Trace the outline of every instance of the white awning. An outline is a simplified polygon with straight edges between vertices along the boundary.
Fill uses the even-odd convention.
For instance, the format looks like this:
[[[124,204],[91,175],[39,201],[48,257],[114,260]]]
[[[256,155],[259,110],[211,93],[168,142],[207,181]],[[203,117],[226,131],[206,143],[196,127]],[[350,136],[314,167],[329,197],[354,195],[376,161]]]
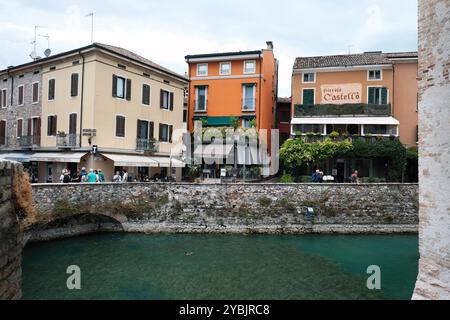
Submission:
[[[0,159],[8,160],[12,161],[21,162],[29,162],[30,160],[30,154],[18,153],[7,153],[3,154],[0,154]]]
[[[136,155],[111,154],[108,154],[102,153],[102,155],[108,158],[113,161],[114,161],[114,165],[120,167],[159,167],[159,163],[155,160],[149,157]]]
[[[160,167],[167,168],[171,167],[176,168],[183,168],[187,165],[185,163],[180,160],[174,158],[170,159],[170,157],[152,157],[150,158],[158,162]]]
[[[78,163],[80,162],[82,157],[86,155],[86,153],[68,153],[64,152],[58,153],[47,153],[43,152],[45,153],[37,153],[33,154],[30,158],[30,161],[45,162],[71,163]]]
[[[323,117],[319,118],[293,118],[291,122],[292,125],[301,124],[343,124],[341,125],[347,124],[370,125],[393,125],[397,126],[400,125],[399,121],[392,117],[338,117],[334,118]]]

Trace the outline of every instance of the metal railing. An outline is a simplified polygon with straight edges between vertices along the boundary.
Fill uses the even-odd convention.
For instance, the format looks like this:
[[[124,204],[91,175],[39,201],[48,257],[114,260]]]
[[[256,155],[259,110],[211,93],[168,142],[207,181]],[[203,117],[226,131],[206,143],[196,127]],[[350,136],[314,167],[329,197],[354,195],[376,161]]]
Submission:
[[[344,104],[340,105],[330,104],[301,105],[295,105],[295,113],[294,117],[298,118],[303,117],[309,117],[332,116],[338,117],[345,116],[391,116],[392,109],[390,104],[380,105],[358,103],[360,104]]]
[[[33,136],[24,136],[20,137],[20,139],[19,143],[21,147],[29,147],[40,146],[41,141],[41,137],[36,135],[31,135]]]
[[[329,139],[336,142],[343,141],[349,139],[353,141],[363,141],[372,142],[384,140],[393,140],[399,138],[396,136],[379,136],[373,135],[369,136],[351,135],[343,135],[335,137],[335,136],[316,134],[318,135],[300,135],[296,134],[294,138],[301,139],[308,143],[322,142]]]
[[[80,143],[80,135],[78,134],[68,134],[64,135],[57,135],[56,138],[56,146],[59,148],[72,148],[79,147]]]
[[[153,139],[139,139],[139,137],[136,141],[136,150],[139,151],[158,152],[159,150],[159,142]]]

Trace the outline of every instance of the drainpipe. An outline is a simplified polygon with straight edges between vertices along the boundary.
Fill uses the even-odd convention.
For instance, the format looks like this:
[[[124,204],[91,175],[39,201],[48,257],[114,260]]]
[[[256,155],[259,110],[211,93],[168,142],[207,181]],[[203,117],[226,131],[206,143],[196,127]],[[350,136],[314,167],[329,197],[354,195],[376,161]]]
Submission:
[[[259,104],[258,102],[259,108],[258,106],[259,110],[258,113],[259,117],[258,124],[258,129],[261,129],[261,103],[262,85],[262,53],[260,53],[259,56],[260,71],[259,80]]]
[[[82,136],[83,124],[83,112],[84,92],[84,87],[85,67],[85,57],[81,51],[79,51],[79,55],[81,55],[82,59],[82,70],[81,89],[81,93],[80,112],[80,140],[79,145],[80,143],[80,150],[82,147],[82,140],[83,134]]]

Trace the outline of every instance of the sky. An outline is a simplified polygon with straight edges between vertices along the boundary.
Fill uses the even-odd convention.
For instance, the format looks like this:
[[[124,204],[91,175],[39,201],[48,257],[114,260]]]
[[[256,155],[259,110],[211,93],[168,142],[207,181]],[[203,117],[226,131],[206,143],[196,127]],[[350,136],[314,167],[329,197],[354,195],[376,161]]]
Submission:
[[[37,52],[41,57],[49,45],[54,54],[88,45],[91,41],[91,20],[86,14],[94,12],[94,41],[123,47],[181,74],[185,74],[187,67],[184,57],[189,54],[265,49],[267,40],[274,41],[274,53],[279,62],[279,97],[291,96],[291,82],[292,68],[296,57],[353,53],[368,51],[417,51],[417,0],[230,0],[215,1],[211,0],[112,0],[108,1],[88,0],[71,1],[27,0],[0,0],[0,69],[32,61],[29,56],[33,49],[34,25],[38,25]]]

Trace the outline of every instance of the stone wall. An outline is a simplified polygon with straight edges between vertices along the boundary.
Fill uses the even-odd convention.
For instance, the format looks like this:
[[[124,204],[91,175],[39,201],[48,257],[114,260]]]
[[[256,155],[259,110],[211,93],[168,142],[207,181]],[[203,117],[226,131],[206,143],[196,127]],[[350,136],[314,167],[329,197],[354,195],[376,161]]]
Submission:
[[[369,185],[299,184],[232,184],[210,185],[188,184],[152,184],[137,183],[131,184],[71,185],[33,185],[33,200],[38,210],[38,218],[32,233],[34,239],[52,238],[48,230],[48,225],[56,230],[55,235],[64,235],[64,227],[68,230],[77,223],[73,221],[76,216],[92,222],[92,216],[108,217],[120,223],[125,231],[137,232],[230,233],[371,233],[417,232],[418,216],[418,186],[414,184],[373,184]],[[305,215],[308,207],[314,208],[315,214],[312,220]]]
[[[12,197],[13,197],[13,178],[16,172],[22,170],[20,165],[4,161],[0,161],[0,300],[7,299],[21,299],[21,271],[22,249],[22,234]]]
[[[420,160],[419,164],[420,190],[420,268],[414,299],[450,299],[450,166],[450,148],[448,134],[450,130],[450,78],[449,74],[450,64],[450,0],[419,0],[419,106]]]
[[[34,117],[41,117],[42,110],[41,106],[42,96],[42,76],[40,68],[33,70],[29,70],[25,72],[8,76],[0,77],[0,89],[7,88],[7,108],[0,108],[0,120],[6,120],[6,136],[7,138],[6,145],[0,149],[3,151],[20,149],[20,141],[17,137],[17,119],[23,119],[22,128],[22,136],[28,136],[28,120]],[[32,83],[39,82],[39,99],[37,103],[32,103]],[[18,86],[22,85],[24,86],[24,105],[18,107]],[[12,105],[11,102],[11,91],[12,93]]]

